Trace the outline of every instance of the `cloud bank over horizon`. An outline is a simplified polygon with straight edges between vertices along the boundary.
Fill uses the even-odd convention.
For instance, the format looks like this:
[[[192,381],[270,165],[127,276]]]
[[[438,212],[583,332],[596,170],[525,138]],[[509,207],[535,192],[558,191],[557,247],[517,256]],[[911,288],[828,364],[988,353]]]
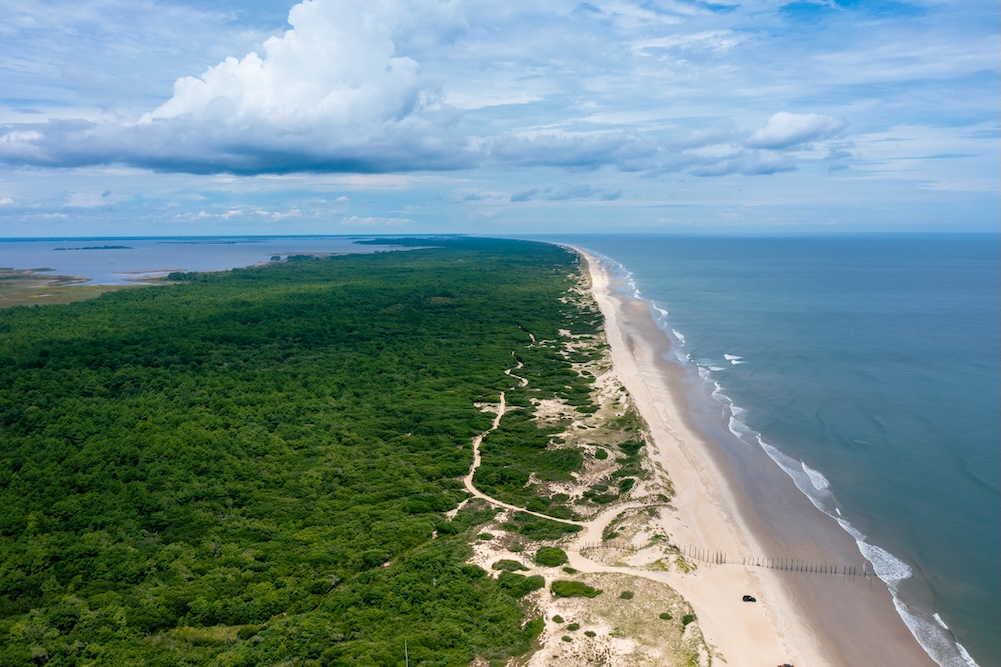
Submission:
[[[332,178],[370,188],[383,175],[420,191],[425,212],[446,201],[466,208],[452,220],[496,220],[500,201],[520,206],[593,201],[656,209],[665,187],[711,204],[703,182],[755,176],[753,190],[730,203],[756,215],[765,205],[802,209],[810,195],[828,191],[821,179],[850,177],[857,191],[874,198],[887,187],[943,192],[997,193],[996,119],[997,64],[983,48],[998,46],[998,30],[927,0],[872,6],[778,2],[557,2],[545,7],[519,0],[495,8],[457,0],[307,0],[289,7],[286,26],[266,33],[263,3],[252,2],[205,15],[165,0],[142,5],[149,15],[161,15],[200,37],[219,32],[218,46],[203,50],[201,74],[178,72],[170,91],[162,75],[135,91],[134,76],[101,87],[100,100],[82,87],[65,88],[74,56],[53,46],[30,71],[10,58],[0,58],[0,73],[9,83],[9,99],[0,101],[0,163],[12,178],[0,190],[0,214],[28,216],[86,208],[110,211],[148,201],[151,194],[122,192],[106,183],[46,195],[30,192],[24,170],[99,182],[98,173],[118,173],[125,183],[151,178],[186,181],[208,199],[219,197],[221,179],[237,179],[237,189],[268,198],[294,182],[294,203],[274,202],[272,220],[319,218],[330,211],[302,199]],[[15,0],[14,19],[0,34],[30,50],[53,31],[81,35],[79,61],[97,63],[101,44],[84,40],[96,12],[110,25],[127,6],[120,0],[55,19],[63,0],[52,0],[49,15],[24,0]],[[416,204],[397,202],[387,209],[348,212],[340,219],[420,222]],[[155,45],[136,53],[135,71],[166,71]],[[231,210],[263,210],[260,202],[218,204],[218,219]],[[159,209],[190,207],[172,185]],[[462,183],[471,180],[500,195],[477,199]],[[997,16],[997,7],[968,0],[963,8]],[[960,154],[943,170],[940,154]],[[185,40],[184,33],[167,33],[161,40]],[[160,89],[159,103],[143,105]]]

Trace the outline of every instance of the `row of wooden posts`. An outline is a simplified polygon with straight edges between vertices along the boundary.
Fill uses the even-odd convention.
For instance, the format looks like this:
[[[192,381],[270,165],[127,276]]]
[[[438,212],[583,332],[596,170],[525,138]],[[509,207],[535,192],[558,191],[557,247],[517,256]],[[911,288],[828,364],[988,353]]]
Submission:
[[[760,567],[780,570],[832,575],[853,576],[862,575],[867,577],[874,575],[866,563],[860,568],[854,565],[835,565],[823,563],[813,563],[791,558],[774,558],[750,556],[742,556],[740,563],[745,566]],[[680,553],[687,559],[718,565],[738,563],[730,560],[725,552],[708,550],[686,545],[676,547]],[[581,544],[580,551],[599,548],[629,551],[635,551],[636,547],[630,542],[618,540],[609,540],[598,542]]]
[[[867,577],[875,573],[870,572],[867,564],[863,564],[861,569],[854,565],[838,565],[826,563],[812,563],[800,559],[788,558],[774,558],[750,556],[742,556],[741,565],[789,571],[848,576],[863,575]],[[690,546],[683,546],[678,549],[688,558],[714,564],[728,564],[727,554],[717,551],[706,550]]]

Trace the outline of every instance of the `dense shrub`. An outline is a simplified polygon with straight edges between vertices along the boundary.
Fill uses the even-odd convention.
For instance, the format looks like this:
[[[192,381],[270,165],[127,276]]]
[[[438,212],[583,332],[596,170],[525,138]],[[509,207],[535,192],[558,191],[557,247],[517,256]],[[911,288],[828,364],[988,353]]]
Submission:
[[[567,554],[561,549],[557,547],[540,547],[536,553],[534,560],[535,563],[546,567],[557,567],[568,562]]]
[[[513,572],[523,570],[529,569],[519,561],[510,559],[502,559],[492,564],[491,568],[496,570]]]
[[[602,593],[601,589],[596,589],[588,585],[581,582],[565,580],[556,580],[549,586],[554,597],[582,597],[593,598]]]
[[[527,576],[511,572],[501,572],[498,578],[498,582],[501,588],[507,591],[515,598],[519,598],[545,586],[545,579],[540,575]]]

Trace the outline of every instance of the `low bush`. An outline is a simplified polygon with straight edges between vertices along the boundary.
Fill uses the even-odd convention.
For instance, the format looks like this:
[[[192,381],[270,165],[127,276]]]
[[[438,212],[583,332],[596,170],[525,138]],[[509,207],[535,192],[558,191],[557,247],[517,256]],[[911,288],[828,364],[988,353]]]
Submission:
[[[565,552],[561,549],[557,547],[540,547],[536,553],[535,558],[535,563],[547,567],[557,567],[568,562],[568,558]]]
[[[582,597],[593,598],[604,592],[581,582],[562,580],[557,580],[552,583],[550,588],[554,597]]]
[[[635,594],[631,591],[622,591],[620,595],[620,598],[625,600],[629,600],[633,599],[634,595]]]
[[[498,583],[500,587],[516,598],[522,597],[545,586],[545,580],[541,575],[527,576],[511,572],[502,572],[498,578]]]
[[[507,530],[517,533],[531,540],[556,540],[567,534],[576,533],[582,530],[581,526],[540,519],[524,512],[516,512],[511,521],[502,526]]]
[[[492,569],[501,571],[514,572],[529,569],[519,561],[510,559],[503,559],[494,563],[491,567]]]
[[[673,618],[672,614],[671,614],[667,612],[664,612],[659,615],[660,619],[665,620],[672,620]]]
[[[682,626],[686,626],[696,620],[696,616],[693,614],[687,614],[682,617]]]

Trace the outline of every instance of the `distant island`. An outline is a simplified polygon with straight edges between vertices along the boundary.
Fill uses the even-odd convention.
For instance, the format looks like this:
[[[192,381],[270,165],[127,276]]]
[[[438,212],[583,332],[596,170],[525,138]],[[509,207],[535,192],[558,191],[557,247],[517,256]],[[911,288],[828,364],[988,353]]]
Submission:
[[[58,247],[53,249],[57,251],[76,250],[100,250],[123,249],[133,249],[133,247],[116,245],[105,245],[103,246],[72,247]]]

